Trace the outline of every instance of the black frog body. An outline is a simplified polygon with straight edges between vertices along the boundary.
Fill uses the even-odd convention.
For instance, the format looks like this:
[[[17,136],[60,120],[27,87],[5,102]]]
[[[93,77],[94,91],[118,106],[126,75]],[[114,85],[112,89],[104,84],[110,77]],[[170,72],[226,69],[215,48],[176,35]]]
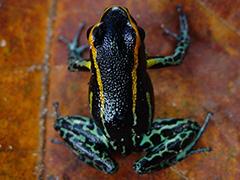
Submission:
[[[178,36],[175,35],[168,30],[168,34],[175,36],[178,43],[173,54],[165,57],[160,56],[148,57],[145,52],[144,40],[145,34],[144,30],[140,27],[137,24],[126,8],[118,6],[114,6],[106,9],[99,21],[89,29],[87,33],[90,49],[90,59],[86,60],[81,57],[82,53],[87,46],[79,46],[78,39],[83,26],[80,27],[78,32],[72,42],[68,42],[64,37],[60,37],[68,46],[69,53],[68,62],[68,67],[70,71],[90,70],[92,74],[89,85],[89,105],[92,118],[84,117],[79,115],[75,116],[61,116],[58,112],[55,127],[65,141],[74,151],[82,161],[94,167],[107,173],[114,173],[117,169],[117,164],[112,158],[110,153],[114,151],[126,155],[134,151],[142,150],[146,152],[145,156],[135,162],[134,167],[135,171],[140,174],[147,173],[170,166],[194,153],[210,151],[210,148],[192,149],[204,131],[212,114],[209,112],[202,127],[195,122],[185,118],[179,118],[157,119],[152,122],[154,111],[154,102],[152,84],[146,70],[148,68],[157,68],[180,64],[189,45],[189,41],[188,28],[186,16],[179,6],[177,9],[179,13],[180,27],[180,32]]]
[[[90,29],[88,34],[91,48],[91,58],[93,74],[91,78],[89,90],[91,99],[92,115],[96,122],[106,135],[108,137],[116,144],[117,150],[123,153],[131,152],[133,148],[132,137],[136,135],[140,135],[148,131],[152,119],[153,109],[153,96],[152,85],[146,70],[146,62],[145,51],[143,42],[144,38],[144,32],[137,29],[139,29],[137,25],[129,15],[126,9],[117,7],[107,9],[99,23]]]

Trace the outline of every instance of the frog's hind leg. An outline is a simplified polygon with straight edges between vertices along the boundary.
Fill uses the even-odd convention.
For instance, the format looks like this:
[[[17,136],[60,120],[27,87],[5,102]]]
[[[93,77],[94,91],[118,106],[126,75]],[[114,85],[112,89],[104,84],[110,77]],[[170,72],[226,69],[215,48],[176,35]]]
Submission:
[[[71,71],[86,71],[90,70],[91,66],[91,64],[90,60],[85,60],[82,56],[83,52],[90,46],[86,45],[79,45],[79,39],[85,23],[81,23],[79,28],[72,41],[73,42],[69,42],[67,38],[63,36],[60,36],[59,39],[62,42],[67,45],[68,49],[68,69]]]
[[[193,148],[205,130],[210,119],[213,114],[209,113],[208,114],[205,119],[203,126],[201,127],[195,122],[191,121],[188,119],[159,119],[154,122],[151,130],[147,134],[142,136],[141,140],[139,142],[139,146],[143,148],[147,153],[146,155],[135,162],[134,167],[135,171],[140,174],[148,173],[168,167],[186,158],[191,155],[196,153],[207,152],[211,150],[211,148],[207,148],[193,149]]]
[[[90,165],[106,173],[114,173],[117,169],[117,165],[115,161],[111,158],[108,151],[109,147],[108,141],[105,136],[92,119],[82,116],[61,116],[58,110],[58,104],[55,104],[56,114],[56,118],[55,127],[56,131],[58,131],[60,135],[64,140],[71,148],[74,152],[81,160]]]

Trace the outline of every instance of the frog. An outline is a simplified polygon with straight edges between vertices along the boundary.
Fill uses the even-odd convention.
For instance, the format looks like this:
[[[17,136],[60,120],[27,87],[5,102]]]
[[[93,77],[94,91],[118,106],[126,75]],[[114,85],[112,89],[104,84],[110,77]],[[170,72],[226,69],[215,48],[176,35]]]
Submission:
[[[139,174],[146,174],[169,167],[194,154],[211,151],[211,147],[194,148],[205,130],[214,113],[208,112],[205,118],[202,126],[190,118],[158,118],[154,119],[154,101],[153,86],[147,71],[149,69],[157,69],[181,64],[183,60],[190,43],[189,31],[187,17],[181,5],[176,7],[179,17],[179,35],[163,27],[164,32],[176,39],[177,43],[173,53],[167,56],[150,56],[146,53],[144,41],[145,37],[145,31],[140,27],[132,16],[127,8],[120,6],[109,6],[104,12],[97,23],[87,30],[87,36],[89,45],[83,45],[78,42],[85,24],[82,22],[72,41],[69,41],[65,36],[60,36],[60,41],[67,45],[68,51],[68,70],[72,72],[85,71],[91,72],[88,97],[91,116],[73,115],[62,116],[59,109],[59,103],[54,104],[56,115],[54,127],[64,141],[77,156],[81,160],[85,163],[107,174],[114,174],[118,169],[118,165],[112,156],[116,153],[126,156],[133,152],[143,152],[144,156],[140,158],[132,165],[135,172]],[[90,55],[90,59],[83,58],[83,52],[89,48]]]

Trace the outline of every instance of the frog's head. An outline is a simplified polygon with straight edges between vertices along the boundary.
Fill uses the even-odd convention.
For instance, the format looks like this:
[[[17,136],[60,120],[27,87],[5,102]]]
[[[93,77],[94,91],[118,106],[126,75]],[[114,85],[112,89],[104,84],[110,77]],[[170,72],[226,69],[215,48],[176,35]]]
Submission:
[[[117,50],[118,52],[122,50],[126,52],[126,50],[131,50],[132,52],[140,47],[140,46],[143,41],[145,34],[143,29],[137,26],[137,24],[126,8],[118,6],[114,6],[106,9],[103,14],[98,23],[91,27],[89,29],[87,34],[91,49],[95,48],[98,49],[103,46],[107,51]]]

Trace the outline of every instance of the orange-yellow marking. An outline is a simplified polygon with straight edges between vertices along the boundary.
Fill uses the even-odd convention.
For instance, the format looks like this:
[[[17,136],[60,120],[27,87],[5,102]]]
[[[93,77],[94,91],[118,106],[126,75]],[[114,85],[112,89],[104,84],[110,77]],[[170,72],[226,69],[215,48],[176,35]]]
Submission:
[[[139,34],[138,29],[135,23],[133,22],[127,9],[123,7],[121,7],[126,13],[131,24],[136,34],[136,42],[134,50],[134,60],[133,67],[131,75],[132,75],[132,110],[134,118],[134,124],[132,125],[136,125],[137,123],[136,110],[137,90],[137,77],[138,57],[138,51],[141,43]],[[97,63],[96,59],[97,55],[97,51],[95,47],[94,46],[94,41],[92,33],[95,28],[96,27],[100,25],[100,22],[96,24],[91,30],[89,38],[89,42],[92,53],[93,58],[94,66],[96,70],[97,82],[98,84],[100,97],[101,109],[100,115],[103,121],[104,104],[103,85],[102,83],[100,70]],[[104,15],[108,9],[113,8],[111,7],[104,11]],[[101,20],[102,16],[100,19]]]
[[[92,53],[92,57],[94,66],[96,70],[97,81],[99,89],[100,102],[101,106],[100,111],[100,116],[102,121],[103,127],[107,137],[110,137],[109,133],[108,133],[106,128],[104,124],[104,102],[105,104],[104,100],[103,87],[101,76],[100,70],[97,62],[97,51],[95,47],[94,48],[94,44],[93,33],[92,35],[93,30],[101,24],[100,22],[98,23],[91,29],[89,39],[90,48]]]
[[[100,101],[101,106],[101,110],[100,115],[102,119],[103,117],[104,107],[104,103],[103,86],[101,76],[100,70],[96,59],[97,57],[97,51],[95,47],[94,46],[94,41],[92,33],[95,28],[96,27],[100,25],[100,23],[97,23],[91,30],[89,38],[89,42],[92,53],[93,63],[94,61],[94,66],[96,70],[97,81],[99,89]]]
[[[93,95],[92,90],[89,94],[89,104],[90,112],[92,115],[92,99]]]

